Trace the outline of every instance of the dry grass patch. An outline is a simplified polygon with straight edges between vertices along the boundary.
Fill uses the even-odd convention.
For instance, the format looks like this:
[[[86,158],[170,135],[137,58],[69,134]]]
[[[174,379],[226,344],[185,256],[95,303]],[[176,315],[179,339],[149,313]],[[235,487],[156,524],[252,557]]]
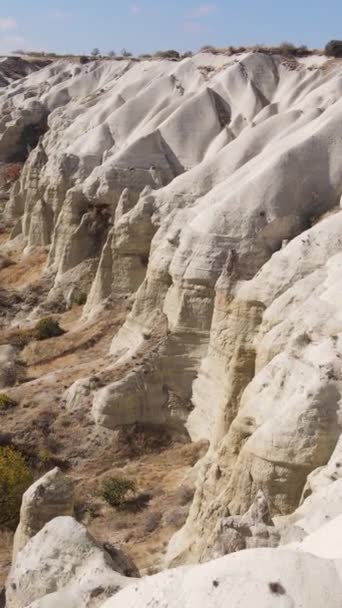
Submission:
[[[23,163],[15,162],[17,163],[8,163],[0,166],[0,189],[9,190],[14,183],[18,180],[21,174],[23,167]]]
[[[47,259],[47,254],[45,250],[40,249],[28,256],[23,256],[21,251],[9,255],[10,266],[0,269],[0,285],[6,285],[6,289],[13,288],[19,288],[29,285],[33,288],[36,281],[41,280],[41,276]]]
[[[11,564],[12,553],[13,537],[13,532],[6,530],[0,530],[0,590],[5,583]]]

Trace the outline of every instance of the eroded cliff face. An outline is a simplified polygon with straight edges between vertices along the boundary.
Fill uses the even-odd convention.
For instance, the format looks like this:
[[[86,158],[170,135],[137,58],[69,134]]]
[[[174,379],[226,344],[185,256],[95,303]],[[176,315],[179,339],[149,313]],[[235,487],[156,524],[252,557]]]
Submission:
[[[196,469],[196,493],[186,526],[172,539],[166,560],[171,564],[206,560],[215,541],[215,531],[222,518],[247,511],[260,489],[265,493],[274,515],[286,515],[297,509],[309,474],[329,461],[341,434],[341,342],[342,218],[339,204],[342,192],[341,64],[308,67],[276,57],[255,53],[235,58],[226,58],[218,68],[204,69],[211,61],[202,54],[178,63],[163,61],[136,62],[126,61],[95,62],[82,67],[59,62],[7,87],[0,95],[0,110],[6,117],[0,136],[0,149],[18,145],[27,125],[39,131],[39,142],[31,151],[4,211],[4,221],[13,226],[12,236],[29,252],[40,246],[50,250],[45,272],[51,288],[44,305],[67,307],[75,294],[88,294],[83,316],[85,324],[113,305],[122,309],[126,321],[113,337],[108,368],[112,371],[133,360],[143,347],[147,365],[123,366],[115,381],[90,391],[93,422],[108,429],[137,422],[166,424],[173,428],[185,428],[192,440],[207,439],[210,443],[208,454]]]

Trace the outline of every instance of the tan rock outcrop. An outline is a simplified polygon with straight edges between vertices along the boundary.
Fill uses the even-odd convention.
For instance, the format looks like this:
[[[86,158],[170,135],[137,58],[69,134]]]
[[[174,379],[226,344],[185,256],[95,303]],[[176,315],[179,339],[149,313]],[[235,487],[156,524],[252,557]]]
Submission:
[[[17,553],[21,551],[30,539],[36,535],[49,521],[57,517],[64,515],[73,515],[74,502],[73,483],[57,466],[39,479],[27,490],[23,496],[20,514],[20,522],[15,534],[13,548],[13,560],[15,561]]]

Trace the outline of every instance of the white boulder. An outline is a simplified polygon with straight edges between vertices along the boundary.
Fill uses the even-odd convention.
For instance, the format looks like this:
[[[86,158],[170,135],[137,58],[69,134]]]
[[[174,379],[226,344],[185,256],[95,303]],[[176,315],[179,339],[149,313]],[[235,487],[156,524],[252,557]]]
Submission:
[[[18,554],[12,566],[6,585],[7,608],[23,608],[47,595],[61,591],[69,597],[74,595],[78,597],[82,608],[97,608],[103,601],[134,580],[123,576],[114,570],[114,562],[110,555],[100,544],[96,542],[83,526],[75,521],[72,517],[57,517],[44,526],[25,546]]]
[[[62,473],[62,471],[57,467],[47,473],[30,486],[23,496],[20,514],[20,522],[15,534],[13,548],[13,559],[29,540],[42,529],[47,522],[59,516],[66,515],[72,515],[74,506],[74,496],[72,480]]]

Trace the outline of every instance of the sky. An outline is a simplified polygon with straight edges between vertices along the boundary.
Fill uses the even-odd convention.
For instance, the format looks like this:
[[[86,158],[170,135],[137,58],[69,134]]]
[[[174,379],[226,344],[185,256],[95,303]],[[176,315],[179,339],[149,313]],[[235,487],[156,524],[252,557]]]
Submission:
[[[203,45],[224,46],[234,45],[275,44],[286,41],[321,49],[330,39],[342,39],[342,0],[228,0],[197,1],[192,0],[11,0],[0,0],[0,54],[18,50],[54,51],[60,53],[90,53],[93,48],[98,47],[104,55],[111,50],[119,52],[124,48],[136,54],[161,50],[175,49],[180,51],[197,50]]]

